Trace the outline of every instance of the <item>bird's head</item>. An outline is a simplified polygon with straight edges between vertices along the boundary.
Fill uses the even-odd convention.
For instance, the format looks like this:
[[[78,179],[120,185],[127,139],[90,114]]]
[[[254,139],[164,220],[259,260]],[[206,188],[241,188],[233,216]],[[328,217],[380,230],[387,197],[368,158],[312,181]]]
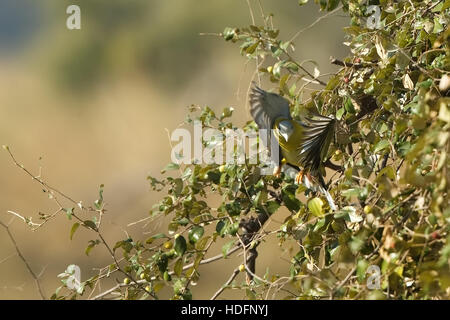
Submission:
[[[294,131],[294,127],[291,120],[280,120],[282,121],[278,122],[277,127],[279,134],[283,137],[286,142],[288,142]]]

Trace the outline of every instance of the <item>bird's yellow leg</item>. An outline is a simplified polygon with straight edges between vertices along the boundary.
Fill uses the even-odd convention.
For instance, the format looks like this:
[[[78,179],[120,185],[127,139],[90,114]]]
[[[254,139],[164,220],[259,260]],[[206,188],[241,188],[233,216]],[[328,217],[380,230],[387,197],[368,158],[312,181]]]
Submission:
[[[279,176],[280,178],[281,172],[281,166],[277,166],[274,168],[273,175],[278,178]]]
[[[299,184],[297,185],[301,184],[303,179],[304,173],[301,169],[296,176],[295,180],[296,184]]]

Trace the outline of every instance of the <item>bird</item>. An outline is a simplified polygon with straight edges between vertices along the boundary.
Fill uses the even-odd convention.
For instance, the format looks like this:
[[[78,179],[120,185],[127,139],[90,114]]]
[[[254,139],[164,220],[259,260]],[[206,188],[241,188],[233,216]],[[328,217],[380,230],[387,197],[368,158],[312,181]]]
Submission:
[[[322,171],[324,172],[323,163],[326,158],[330,144],[333,139],[336,125],[336,121],[334,117],[329,117],[318,114],[307,117],[303,117],[299,120],[293,119],[290,112],[289,101],[281,96],[275,93],[268,92],[253,84],[249,95],[250,105],[250,114],[257,125],[259,130],[266,130],[267,135],[259,135],[264,141],[269,150],[277,150],[270,145],[274,140],[279,146],[279,157],[273,158],[271,153],[272,159],[276,161],[276,165],[273,174],[280,177],[282,165],[286,164],[298,170],[295,180],[295,184],[300,184],[304,181],[305,186],[313,190],[317,189],[324,194],[332,210],[336,210],[336,207],[323,178]]]

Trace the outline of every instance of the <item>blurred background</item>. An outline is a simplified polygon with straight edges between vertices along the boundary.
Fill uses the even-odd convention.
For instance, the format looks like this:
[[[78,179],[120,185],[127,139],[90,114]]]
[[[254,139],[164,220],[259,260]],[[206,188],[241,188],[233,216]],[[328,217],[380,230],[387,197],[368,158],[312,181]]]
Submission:
[[[225,42],[222,38],[199,33],[221,33],[225,27],[242,27],[252,23],[247,0],[174,0],[168,1],[146,0],[63,0],[1,0],[0,8],[0,143],[9,146],[19,162],[35,174],[40,174],[50,184],[85,204],[91,204],[97,198],[99,185],[105,184],[104,195],[108,211],[103,223],[103,231],[110,245],[127,237],[146,238],[164,226],[164,221],[156,221],[150,225],[139,224],[127,225],[145,217],[160,195],[151,191],[146,178],[148,174],[159,177],[160,171],[170,160],[170,147],[166,129],[172,131],[184,120],[188,105],[209,106],[217,112],[230,105],[236,110],[232,118],[242,122],[250,119],[245,108],[247,91],[255,66],[240,55],[238,46]],[[6,152],[0,152],[0,221],[8,223],[18,245],[35,273],[39,274],[46,297],[50,297],[61,283],[57,277],[70,263],[81,266],[83,280],[95,274],[95,269],[110,264],[107,252],[99,245],[87,257],[84,252],[91,234],[80,228],[71,242],[68,235],[72,224],[63,213],[34,233],[18,218],[13,219],[6,211],[11,210],[38,222],[38,212],[51,214],[56,208],[37,183],[14,165]],[[322,73],[336,71],[329,63],[329,56],[344,57],[347,51],[343,44],[343,27],[349,23],[341,11],[321,21],[296,39],[296,61],[315,59]],[[0,227],[0,299],[39,299],[33,279],[18,256],[5,230]],[[274,1],[260,0],[265,13],[274,13],[274,25],[281,30],[280,39],[286,40],[324,14],[313,2],[300,7],[297,0]],[[235,258],[200,267],[201,280],[193,290],[194,298],[209,298],[228,278],[239,261]],[[285,272],[289,262],[283,259],[283,254],[274,238],[261,246],[256,272],[264,273],[267,266],[273,272]],[[76,3],[81,9],[81,30],[67,30],[66,25],[66,7]],[[250,0],[258,25],[262,24],[258,1]],[[275,228],[285,218],[278,212],[268,224]],[[223,293],[222,298],[242,298],[230,290]],[[115,282],[114,277],[102,288],[106,289]],[[220,247],[210,253],[220,252]]]

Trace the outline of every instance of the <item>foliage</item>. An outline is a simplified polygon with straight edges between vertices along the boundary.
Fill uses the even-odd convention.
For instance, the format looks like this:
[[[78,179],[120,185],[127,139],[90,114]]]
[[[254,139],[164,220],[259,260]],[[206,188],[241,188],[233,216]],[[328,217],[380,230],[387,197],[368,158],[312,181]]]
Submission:
[[[144,240],[125,239],[118,241],[111,250],[114,261],[103,273],[83,283],[83,289],[94,286],[96,282],[113,272],[121,271],[127,278],[113,289],[124,299],[156,298],[165,285],[173,288],[173,299],[192,299],[191,285],[201,279],[199,269],[211,247],[223,242],[222,255],[213,259],[222,259],[236,252],[245,252],[243,265],[230,268],[231,277],[226,286],[243,290],[249,299],[271,298],[270,293],[285,299],[333,298],[338,299],[448,299],[450,295],[450,210],[448,192],[450,161],[448,157],[450,140],[449,75],[449,21],[450,1],[397,1],[385,0],[364,2],[356,0],[316,0],[322,10],[335,10],[340,4],[349,17],[351,23],[345,30],[347,35],[344,44],[350,48],[350,55],[343,60],[331,59],[342,68],[324,82],[315,62],[298,62],[293,58],[294,42],[281,40],[279,30],[273,27],[271,15],[264,18],[263,24],[240,28],[226,28],[221,35],[225,40],[240,45],[240,52],[247,59],[257,61],[258,76],[269,79],[280,93],[291,101],[293,117],[312,112],[335,116],[339,122],[334,144],[330,147],[329,156],[337,170],[327,179],[330,191],[339,209],[331,212],[324,197],[315,195],[286,175],[279,177],[261,175],[258,166],[251,163],[218,165],[167,165],[164,179],[148,177],[152,189],[164,193],[161,200],[151,211],[152,218],[161,215],[170,217],[167,233],[154,235]],[[289,241],[296,241],[297,252],[292,253],[290,267],[283,275],[273,274],[268,270],[263,276],[249,267],[259,245],[272,233],[276,233],[281,248]],[[186,123],[198,120],[206,127],[215,128],[222,132],[233,128],[231,109],[225,109],[219,117],[209,108],[192,107]],[[270,231],[261,227],[268,218],[280,209],[291,212],[279,229]],[[380,24],[375,30],[367,28],[367,5],[377,5],[381,9]],[[368,284],[368,266],[379,266],[381,274],[380,288],[373,290]],[[100,235],[98,221],[78,221],[71,230],[71,238],[80,225]],[[232,282],[239,271],[249,273],[247,283]],[[92,211],[101,213],[104,205],[101,190],[100,196]],[[105,241],[101,238],[90,242],[87,252]],[[244,132],[257,128],[249,121],[243,128]],[[69,218],[76,215],[76,207],[66,211]],[[299,199],[304,192],[311,200],[304,202]],[[310,86],[316,88],[309,97],[306,93]],[[124,257],[119,263],[114,257],[120,253]],[[71,292],[75,298],[84,291]],[[53,298],[67,297],[57,292]],[[213,193],[220,196],[220,200],[210,197]],[[300,6],[308,1],[299,1]]]

